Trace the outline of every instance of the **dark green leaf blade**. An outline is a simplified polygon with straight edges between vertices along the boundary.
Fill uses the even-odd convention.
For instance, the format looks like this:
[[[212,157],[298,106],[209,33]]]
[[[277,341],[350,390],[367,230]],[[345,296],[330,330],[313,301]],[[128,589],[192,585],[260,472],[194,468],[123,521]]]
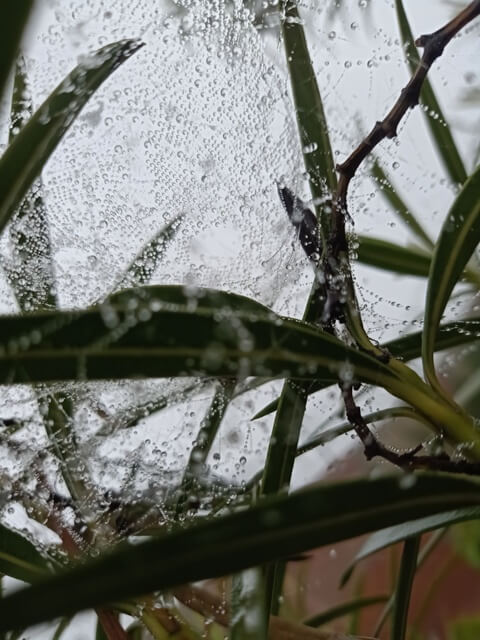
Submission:
[[[2,17],[0,21],[0,96],[2,96],[8,76],[14,65],[20,44],[21,39],[31,11],[34,4],[34,0],[16,0],[12,2],[3,3],[2,10]]]
[[[11,577],[30,583],[37,582],[43,578],[51,572],[51,566],[48,561],[35,547],[29,540],[12,530],[3,525],[0,525],[0,572]]]
[[[435,352],[441,351],[472,342],[476,340],[480,337],[480,320],[476,319],[460,321],[445,324],[439,328],[435,342]],[[390,352],[392,356],[400,358],[405,361],[412,360],[421,356],[422,338],[422,332],[415,332],[383,344],[381,348],[385,348]],[[254,420],[267,416],[277,409],[279,401],[278,398],[267,405],[251,419]],[[309,389],[308,394],[310,395],[328,387],[334,384],[329,380],[314,381]]]
[[[28,191],[41,172],[45,164],[73,122],[93,93],[110,75],[115,70],[143,45],[139,41],[125,40],[105,47],[85,58],[54,91],[32,117],[5,152],[0,160],[0,233],[4,229],[13,214],[17,210]]]
[[[451,132],[429,80],[425,77],[420,94],[421,103],[427,108],[426,118],[439,155],[451,179],[454,184],[463,184],[468,177],[462,160],[457,148]],[[406,52],[407,61],[412,72],[415,70],[420,59],[415,44],[414,39],[403,4],[403,0],[395,0],[398,20],[403,45]]]
[[[393,526],[373,533],[366,541],[355,557],[352,563],[343,574],[341,584],[344,585],[349,579],[358,563],[369,556],[389,546],[397,543],[409,537],[424,533],[457,523],[480,518],[480,509],[477,507],[470,507],[462,509],[456,509],[446,512]]]
[[[358,247],[356,251],[359,261],[370,266],[397,273],[407,275],[423,277],[428,277],[431,261],[430,255],[426,251],[413,247],[406,248],[387,241],[366,236],[358,236],[356,239],[358,243]]]
[[[405,541],[402,556],[399,574],[395,593],[393,609],[392,630],[392,640],[405,640],[407,625],[407,620],[413,582],[417,567],[417,560],[420,543],[420,536],[415,536]]]
[[[131,293],[124,300],[118,296],[98,308],[91,308],[82,312],[42,312],[25,315],[0,317],[0,327],[4,348],[0,358],[0,380],[33,382],[75,379],[119,379],[135,377],[205,376],[234,377],[283,375],[303,379],[320,377],[335,380],[337,376],[354,374],[359,379],[375,384],[393,384],[399,380],[386,366],[370,356],[347,346],[337,339],[306,323],[279,317],[253,301],[231,294],[219,293],[216,299],[204,295],[200,307],[189,310],[188,303],[178,304],[166,303],[156,298],[155,287],[139,290],[133,307]],[[258,305],[263,313],[239,312],[239,308],[258,309]],[[170,291],[180,295],[182,287]]]
[[[251,509],[222,517],[196,526],[115,551],[101,558],[81,565],[41,584],[18,592],[0,601],[0,632],[28,625],[86,608],[193,581],[230,574],[262,563],[363,534],[377,529],[443,512],[451,508],[480,506],[479,482],[456,477],[423,474],[418,476],[413,486],[403,486],[398,477],[386,477],[372,481],[363,479],[334,485],[318,486],[291,495],[266,500]]]
[[[433,249],[433,243],[415,216],[399,195],[397,189],[392,185],[391,181],[376,159],[375,159],[371,169],[371,173],[380,185],[382,194],[389,203],[395,212],[403,221],[406,225],[417,237],[421,241],[423,245],[429,249]]]
[[[155,270],[163,256],[170,240],[172,240],[179,228],[184,215],[179,215],[166,225],[148,241],[141,251],[137,254],[128,267],[125,273],[120,279],[118,287],[123,288],[145,285],[149,283]]]
[[[434,348],[437,333],[441,318],[452,291],[480,240],[480,166],[467,181],[455,200],[445,220],[433,254],[426,296],[425,318],[422,345],[422,358],[425,375],[433,386],[437,389],[441,388],[436,376],[433,360]]]
[[[388,596],[373,596],[371,597],[358,598],[347,602],[304,620],[303,624],[314,627],[319,627],[328,623],[338,618],[342,617],[351,613],[368,607],[387,602],[388,600]]]
[[[25,311],[56,307],[54,267],[49,228],[44,198],[42,181],[40,176],[32,185],[12,219],[9,231],[13,251],[11,260],[7,259],[2,260],[9,281],[21,310]],[[23,56],[19,56],[16,66],[10,118],[10,134],[9,143],[11,144],[33,114],[33,106],[29,90],[25,62]]]

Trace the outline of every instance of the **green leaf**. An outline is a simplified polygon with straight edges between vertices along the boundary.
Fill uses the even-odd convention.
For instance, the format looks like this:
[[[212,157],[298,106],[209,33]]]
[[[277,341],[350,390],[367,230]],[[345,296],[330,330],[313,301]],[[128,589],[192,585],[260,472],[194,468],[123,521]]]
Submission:
[[[185,385],[179,390],[168,392],[152,398],[147,401],[136,404],[124,409],[113,415],[106,418],[103,425],[96,433],[97,436],[109,436],[118,429],[129,429],[139,425],[140,421],[151,415],[175,404],[185,401],[188,396],[205,388],[212,383],[208,379],[195,382],[194,384]]]
[[[377,531],[369,537],[355,557],[352,563],[343,574],[341,581],[342,585],[346,584],[352,574],[354,569],[358,563],[367,557],[387,547],[413,536],[461,522],[480,518],[480,510],[477,506],[460,509],[455,509],[409,522],[402,523],[398,525]]]
[[[138,544],[126,546],[100,558],[88,561],[43,583],[17,592],[0,601],[0,631],[33,624],[90,607],[120,600],[194,581],[226,575],[266,562],[367,533],[377,529],[436,514],[455,508],[480,506],[479,483],[473,480],[439,474],[421,474],[408,486],[398,477],[386,477],[374,480],[362,479],[337,484],[318,486],[287,496],[265,499],[251,509],[224,516]]]
[[[428,277],[431,260],[430,256],[426,251],[413,247],[406,248],[381,239],[364,236],[358,236],[356,239],[358,243],[358,247],[356,251],[359,261],[368,265],[396,273],[424,277]]]
[[[433,249],[433,243],[415,216],[401,198],[398,194],[398,190],[393,185],[390,178],[386,174],[379,164],[377,160],[375,159],[371,169],[372,174],[381,186],[381,193],[387,200],[396,214],[400,217],[407,226],[423,244],[429,249]]]
[[[190,454],[180,489],[179,494],[176,511],[178,516],[185,506],[188,508],[188,500],[190,496],[195,497],[195,484],[205,473],[207,459],[233,394],[236,384],[236,380],[227,379],[218,381],[216,390],[213,399],[205,416],[201,423],[199,432]]]
[[[25,311],[46,308],[56,307],[54,270],[49,228],[43,194],[43,184],[39,177],[30,189],[13,217],[9,231],[10,238],[13,249],[13,257],[12,261],[2,260],[9,281],[21,310]],[[10,145],[33,113],[33,108],[28,86],[25,63],[23,57],[19,56],[16,66],[10,121]]]
[[[88,480],[89,476],[88,467],[79,454],[73,422],[74,409],[72,400],[68,395],[52,394],[39,401],[40,408],[45,429],[51,446],[58,460],[62,477],[69,492],[76,505],[81,509],[90,501],[92,496],[91,485]]]
[[[336,192],[337,179],[324,110],[301,19],[298,13],[296,0],[283,0],[282,4],[285,14],[282,24],[282,32],[288,68],[305,166],[308,173],[310,186],[314,200],[322,201]],[[315,208],[322,228],[328,229],[328,213],[323,206],[317,204]]]
[[[184,295],[182,287],[170,287],[169,291],[177,297],[183,295],[183,304],[165,303],[162,298],[165,288],[148,287],[138,291],[135,299],[131,293],[117,296],[99,307],[77,312],[42,312],[19,316],[0,316],[0,330],[3,342],[3,351],[0,355],[0,380],[12,382],[34,382],[75,379],[92,380],[140,377],[201,376],[234,377],[283,375],[301,379],[341,377],[355,375],[356,379],[374,384],[397,385],[399,378],[383,364],[371,356],[344,345],[341,341],[309,324],[279,317],[253,301],[233,294],[198,291],[195,300]],[[262,308],[261,314],[238,310]]]
[[[3,525],[0,525],[0,572],[11,577],[30,583],[37,582],[51,572],[51,566],[48,561],[35,547],[29,540],[12,530]]]
[[[273,495],[289,489],[295,460],[295,456],[306,406],[308,388],[312,382],[298,382],[291,380],[286,380],[283,387],[269,443],[260,489],[262,496]],[[283,586],[286,562],[282,560],[271,564],[265,568],[265,596],[270,614],[278,615]]]
[[[52,636],[52,640],[60,640],[66,630],[72,621],[72,616],[68,617],[65,617],[61,619],[56,629],[53,638]]]
[[[0,160],[0,233],[4,228],[41,172],[45,164],[75,119],[94,92],[109,76],[117,68],[142,46],[138,41],[126,40],[105,47],[94,53],[84,57],[83,61],[76,67],[41,106],[9,146]]]
[[[439,324],[443,313],[451,293],[480,240],[480,166],[467,181],[454,202],[447,216],[441,231],[433,254],[427,290],[422,350],[422,356],[424,371],[426,376],[434,388],[441,389],[435,373],[433,358],[435,342]]]
[[[14,65],[18,52],[22,36],[30,14],[34,4],[34,0],[16,0],[12,2],[3,3],[2,10],[2,18],[0,22],[0,98],[3,94],[9,74]]]
[[[438,152],[447,172],[454,184],[463,184],[467,179],[467,174],[463,162],[456,146],[451,132],[428,78],[425,78],[421,89],[420,98],[422,105],[424,105],[427,122]],[[406,52],[407,61],[413,74],[420,59],[419,55],[414,42],[414,38],[406,15],[402,0],[395,0],[398,21],[403,45]]]
[[[405,640],[407,625],[407,620],[412,588],[417,566],[417,560],[421,537],[419,535],[412,538],[407,539],[404,544],[398,579],[395,592],[393,611],[392,628],[392,640]]]
[[[383,595],[381,596],[377,596],[358,598],[334,607],[319,614],[317,614],[303,621],[303,624],[314,627],[319,627],[339,618],[362,609],[379,604],[384,603],[388,601],[388,596]]]
[[[143,248],[135,257],[121,278],[118,286],[122,288],[149,284],[154,272],[164,255],[168,245],[175,235],[180,227],[183,215],[178,215],[169,223],[162,228]]]
[[[478,339],[480,332],[480,320],[476,319],[461,321],[449,323],[440,327],[437,334],[435,342],[435,352],[444,350],[472,342]],[[422,332],[416,332],[383,344],[381,348],[386,348],[393,357],[400,358],[405,361],[412,360],[421,356],[422,338]],[[279,399],[276,399],[264,407],[263,409],[253,416],[252,420],[259,419],[268,415],[275,411],[278,407]],[[315,380],[309,388],[308,395],[313,394],[330,386],[334,383],[328,380]]]

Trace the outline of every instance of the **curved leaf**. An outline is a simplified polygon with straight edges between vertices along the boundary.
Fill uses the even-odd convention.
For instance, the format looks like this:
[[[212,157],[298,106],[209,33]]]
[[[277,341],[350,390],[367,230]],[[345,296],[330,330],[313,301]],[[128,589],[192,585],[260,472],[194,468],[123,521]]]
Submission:
[[[366,541],[356,555],[352,563],[347,569],[342,576],[341,583],[343,585],[348,581],[358,563],[369,556],[410,537],[421,534],[460,522],[471,520],[476,520],[480,518],[480,507],[469,507],[462,509],[456,509],[442,513],[399,524],[373,533]]]
[[[404,640],[406,634],[408,613],[413,582],[417,568],[417,560],[420,543],[420,536],[415,536],[405,541],[402,556],[399,574],[396,586],[393,607],[392,632],[391,636],[393,640]]]
[[[443,226],[433,254],[426,297],[425,319],[422,343],[422,357],[425,374],[433,387],[440,388],[434,369],[433,359],[434,347],[439,324],[443,313],[451,293],[480,240],[480,166],[467,181],[451,207]]]
[[[356,239],[358,243],[358,247],[356,250],[358,260],[363,263],[375,267],[397,273],[415,276],[428,277],[431,260],[430,256],[426,251],[413,247],[406,248],[384,240],[359,235]]]
[[[323,106],[304,31],[302,22],[298,12],[295,0],[284,0],[285,16],[282,22],[282,31],[298,126],[303,152],[305,166],[307,170],[311,189],[314,199],[325,200],[326,193],[335,194],[337,182],[335,166],[328,133],[328,127],[324,113]],[[317,205],[316,210],[322,225],[328,222],[323,207]]]
[[[9,146],[0,160],[0,232],[4,229],[13,214],[18,208],[34,181],[39,175],[48,159],[95,90],[124,62],[143,45],[139,41],[125,40],[107,46],[85,57],[82,61],[55,90],[37,111]]]
[[[158,264],[162,258],[169,242],[175,235],[180,226],[183,216],[182,214],[175,217],[171,222],[166,225],[148,241],[139,253],[135,257],[120,280],[118,286],[123,288],[148,284],[149,283]]]
[[[454,184],[463,184],[468,177],[462,160],[455,143],[449,127],[428,78],[425,77],[420,94],[421,102],[426,108],[426,119],[438,152],[451,179]],[[402,0],[395,0],[398,19],[402,41],[406,54],[407,61],[413,74],[420,59],[414,42],[414,38],[404,9]]]
[[[102,306],[79,312],[42,312],[25,315],[0,317],[0,330],[4,349],[0,356],[0,380],[29,382],[76,379],[91,380],[139,377],[200,376],[234,377],[283,375],[302,379],[321,378],[332,379],[353,376],[357,379],[374,384],[394,384],[399,378],[384,365],[369,355],[350,348],[334,337],[308,324],[280,317],[255,302],[233,294],[197,291],[198,307],[194,301],[186,302],[182,287],[169,287],[173,299],[183,296],[184,304],[175,304],[156,297],[157,287],[136,290],[135,298],[128,292],[114,297]],[[250,311],[259,307],[263,310],[261,314]]]
[[[474,341],[478,339],[480,335],[480,320],[476,319],[461,321],[449,323],[440,327],[435,342],[435,352],[441,351]],[[405,361],[412,360],[421,356],[422,340],[422,332],[416,332],[383,344],[382,347],[387,349],[394,357],[400,358]],[[252,420],[259,419],[268,415],[275,411],[278,407],[279,399],[276,399],[267,405],[253,416]],[[332,385],[334,383],[328,380],[315,380],[311,385],[308,391],[308,396]]]
[[[390,179],[386,174],[376,159],[375,159],[371,168],[371,172],[380,185],[382,194],[387,200],[393,209],[404,222],[407,226],[428,249],[433,249],[433,243],[415,216],[401,198],[395,188],[392,184]]]
[[[397,477],[386,477],[372,481],[363,479],[338,484],[314,487],[291,495],[266,499],[253,508],[222,517],[139,544],[119,549],[96,560],[89,561],[38,585],[17,592],[0,601],[0,632],[28,625],[90,607],[198,580],[226,575],[269,561],[363,534],[373,530],[440,513],[449,508],[480,506],[479,482],[456,477],[426,474],[415,477],[416,482],[408,486]]]
[[[358,598],[334,607],[330,609],[307,619],[302,623],[308,626],[319,627],[338,618],[368,607],[387,602],[388,600],[388,596],[373,596],[371,597]]]
[[[52,572],[49,562],[35,547],[29,540],[12,530],[3,525],[0,525],[0,572],[4,574],[25,582],[32,583],[37,582]]]
[[[49,228],[44,199],[42,182],[40,176],[33,184],[13,217],[9,231],[12,248],[12,261],[2,260],[2,262],[21,311],[56,307],[54,268]],[[11,144],[33,113],[33,107],[27,79],[26,68],[23,56],[19,56],[16,65],[10,117],[10,132],[9,143]]]
[[[22,36],[30,14],[34,4],[34,0],[16,0],[12,2],[3,3],[1,11],[2,18],[0,22],[0,98],[3,94],[4,88],[10,72],[14,65]]]

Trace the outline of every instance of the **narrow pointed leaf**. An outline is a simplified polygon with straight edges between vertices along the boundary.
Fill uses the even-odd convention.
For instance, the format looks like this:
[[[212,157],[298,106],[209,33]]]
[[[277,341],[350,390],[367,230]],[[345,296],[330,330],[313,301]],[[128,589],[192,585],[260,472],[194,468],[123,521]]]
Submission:
[[[72,617],[71,616],[69,617],[65,617],[61,619],[58,625],[52,638],[52,640],[60,640],[72,621]]]
[[[296,0],[284,0],[282,4],[285,11],[285,15],[282,21],[282,31],[298,126],[306,169],[309,175],[309,181],[313,197],[321,202],[325,197],[334,193],[336,189],[337,181],[335,168],[322,101],[308,47],[302,21],[298,13]],[[316,208],[317,214],[323,225],[326,212],[319,204]]]
[[[364,236],[358,236],[356,239],[358,243],[358,247],[356,251],[359,262],[378,268],[396,273],[414,276],[428,277],[431,260],[430,255],[425,251],[412,247],[406,248],[381,239]]]
[[[236,383],[235,379],[218,380],[216,391],[212,401],[201,423],[199,432],[190,454],[183,478],[178,499],[176,511],[178,515],[186,504],[188,508],[188,500],[191,495],[195,495],[195,484],[205,473],[205,469],[208,457],[233,394]]]
[[[434,346],[439,325],[447,303],[452,291],[480,240],[480,166],[466,182],[453,204],[447,216],[442,228],[433,254],[427,290],[422,350],[422,357],[425,374],[433,386],[439,387],[434,368],[433,360]]]
[[[29,540],[12,530],[3,525],[0,525],[0,572],[4,574],[23,581],[31,583],[36,582],[43,578],[51,572],[51,566],[48,561],[35,547]]]
[[[392,631],[392,640],[405,640],[407,627],[407,620],[412,588],[417,566],[417,560],[420,543],[420,536],[415,536],[405,541],[403,550],[398,579],[396,587],[393,608]]]
[[[34,4],[34,0],[16,0],[12,2],[3,3],[0,24],[0,96],[2,96],[9,75],[14,65],[18,52],[22,36],[30,14]]]
[[[21,311],[36,310],[43,308],[54,308],[56,304],[54,270],[49,228],[43,194],[43,184],[40,176],[33,183],[12,219],[9,232],[12,249],[12,260],[3,260],[4,267]],[[23,56],[19,56],[16,66],[10,120],[10,143],[11,145],[32,114],[33,108],[27,80],[25,62]]]
[[[4,228],[41,172],[45,164],[75,119],[94,92],[110,75],[117,68],[143,45],[137,41],[125,40],[105,47],[87,56],[83,60],[55,90],[37,111],[7,149],[0,160],[0,233]]]
[[[358,563],[373,554],[410,537],[465,521],[480,519],[480,507],[468,507],[466,508],[461,508],[403,523],[377,531],[368,538],[356,555],[352,563],[343,574],[341,581],[342,585],[346,584]]]
[[[290,495],[265,500],[248,510],[221,517],[202,524],[117,550],[96,560],[88,561],[41,584],[17,592],[0,601],[0,632],[33,624],[79,610],[194,581],[226,575],[269,561],[370,532],[377,529],[443,512],[448,509],[480,505],[479,482],[456,477],[423,474],[418,476],[413,486],[404,486],[397,476],[372,480],[357,480],[339,484],[318,486]]]
[[[74,379],[119,379],[133,377],[207,376],[230,377],[283,375],[301,379],[324,378],[334,380],[339,375],[352,375],[366,382],[390,385],[398,382],[397,376],[375,358],[347,346],[332,336],[308,324],[280,317],[244,297],[217,292],[203,295],[196,310],[189,299],[183,293],[183,304],[174,304],[156,296],[156,287],[140,289],[136,300],[128,293],[115,297],[100,307],[78,312],[42,312],[25,315],[0,317],[0,328],[4,349],[0,356],[0,380],[35,382]],[[171,287],[170,291],[177,296],[182,295],[182,287]],[[262,308],[262,313],[241,312],[237,309],[253,309]]]
[[[480,320],[476,319],[449,323],[440,327],[437,334],[435,342],[435,352],[441,351],[472,342],[476,341],[480,336]],[[390,352],[392,356],[400,358],[405,361],[412,360],[421,356],[422,340],[422,332],[416,332],[383,344],[382,346]],[[267,405],[253,416],[252,420],[259,419],[268,415],[275,411],[278,407],[279,399],[276,399]],[[324,380],[315,380],[309,389],[308,394],[310,395],[326,388],[333,384],[329,379]]]
[[[124,288],[134,286],[139,286],[149,284],[154,272],[166,251],[169,241],[173,239],[180,226],[183,215],[178,215],[172,221],[161,229],[144,247],[135,257],[120,280],[118,287]]]
[[[390,179],[380,165],[376,159],[371,167],[371,172],[380,185],[382,194],[389,203],[394,211],[412,232],[421,242],[426,248],[433,249],[433,243],[415,215],[411,211],[399,195],[397,190],[392,183]]]
[[[303,624],[314,627],[319,627],[339,618],[362,609],[379,604],[384,603],[388,601],[388,596],[371,596],[373,597],[358,598],[332,608],[319,614],[313,616],[305,620]]]
[[[433,138],[440,157],[451,179],[454,184],[463,184],[468,177],[462,160],[445,117],[441,109],[433,89],[428,79],[424,79],[420,95],[420,99],[426,110],[426,120]],[[413,36],[403,4],[403,0],[395,0],[398,21],[403,45],[405,49],[407,61],[413,74],[418,64],[420,57],[416,48]]]

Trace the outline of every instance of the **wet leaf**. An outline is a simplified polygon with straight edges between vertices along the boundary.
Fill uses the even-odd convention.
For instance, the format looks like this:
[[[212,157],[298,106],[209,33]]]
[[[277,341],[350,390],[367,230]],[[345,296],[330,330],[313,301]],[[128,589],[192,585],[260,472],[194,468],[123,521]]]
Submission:
[[[1,14],[2,18],[0,22],[0,96],[2,96],[9,75],[15,63],[23,33],[34,4],[33,0],[17,0],[14,2],[5,3],[2,7]]]
[[[85,56],[83,60],[55,90],[37,111],[6,150],[0,160],[0,231],[2,231],[41,172],[46,162],[93,93],[111,74],[116,69],[143,45],[137,41],[125,40],[105,47],[92,54]]]
[[[4,574],[25,582],[33,583],[38,581],[43,578],[51,572],[51,566],[45,558],[35,547],[30,541],[15,531],[10,529],[3,525],[0,525],[0,571]]]
[[[356,251],[359,262],[378,268],[401,274],[424,277],[428,277],[431,260],[429,253],[420,249],[412,247],[406,248],[381,239],[364,236],[358,236],[356,239],[358,243],[358,247]]]
[[[435,352],[441,351],[461,345],[476,341],[480,334],[480,320],[474,319],[454,322],[440,326],[435,342]],[[416,332],[383,344],[382,347],[387,349],[392,356],[399,358],[407,362],[421,356],[422,336],[422,332]],[[252,420],[256,420],[268,415],[277,409],[279,401],[278,398],[264,407],[263,409],[253,416]],[[315,380],[311,385],[308,391],[308,396],[328,387],[334,383],[327,379],[325,380]]]
[[[42,312],[25,315],[0,317],[4,351],[0,358],[0,378],[4,380],[33,382],[76,379],[91,380],[143,377],[197,376],[242,377],[251,375],[297,377],[301,379],[349,377],[389,386],[398,382],[397,376],[375,358],[344,345],[341,341],[306,323],[279,317],[255,302],[233,294],[198,291],[197,299],[202,298],[202,306],[184,296],[183,287],[167,287],[173,299],[183,297],[183,304],[162,301],[165,288],[150,287],[139,290],[133,298],[131,293],[120,294],[98,308],[91,308],[81,312]],[[252,309],[262,308],[261,314],[237,309]]]
[[[420,543],[420,536],[418,535],[406,540],[404,544],[399,573],[396,586],[394,599],[392,621],[392,640],[404,640],[406,635],[408,613],[410,602],[413,583],[417,567],[417,560]]]
[[[434,250],[427,289],[422,350],[422,357],[425,374],[432,385],[437,388],[441,388],[436,376],[433,360],[434,348],[439,325],[448,300],[463,271],[480,240],[480,200],[478,196],[480,189],[480,166],[472,175],[465,184],[455,200],[447,215]]]
[[[371,169],[371,172],[380,185],[382,194],[389,203],[394,211],[402,220],[410,231],[419,239],[422,244],[429,249],[433,249],[433,243],[413,212],[405,203],[392,183],[390,178],[386,174],[376,159],[375,159]]]
[[[360,535],[377,529],[444,512],[449,509],[480,506],[479,482],[456,477],[423,474],[415,477],[415,483],[408,486],[397,477],[372,480],[357,480],[338,484],[318,486],[287,496],[271,498],[248,510],[221,517],[194,527],[120,549],[93,561],[89,561],[50,580],[18,592],[0,601],[0,630],[4,631],[46,620],[97,605],[194,581],[226,575],[268,561]]]
[[[370,536],[356,555],[352,563],[342,576],[341,584],[344,585],[349,579],[355,567],[360,561],[377,552],[410,537],[457,523],[470,520],[474,521],[480,518],[480,509],[476,506],[463,509],[456,509],[435,515],[404,523],[378,531]]]

